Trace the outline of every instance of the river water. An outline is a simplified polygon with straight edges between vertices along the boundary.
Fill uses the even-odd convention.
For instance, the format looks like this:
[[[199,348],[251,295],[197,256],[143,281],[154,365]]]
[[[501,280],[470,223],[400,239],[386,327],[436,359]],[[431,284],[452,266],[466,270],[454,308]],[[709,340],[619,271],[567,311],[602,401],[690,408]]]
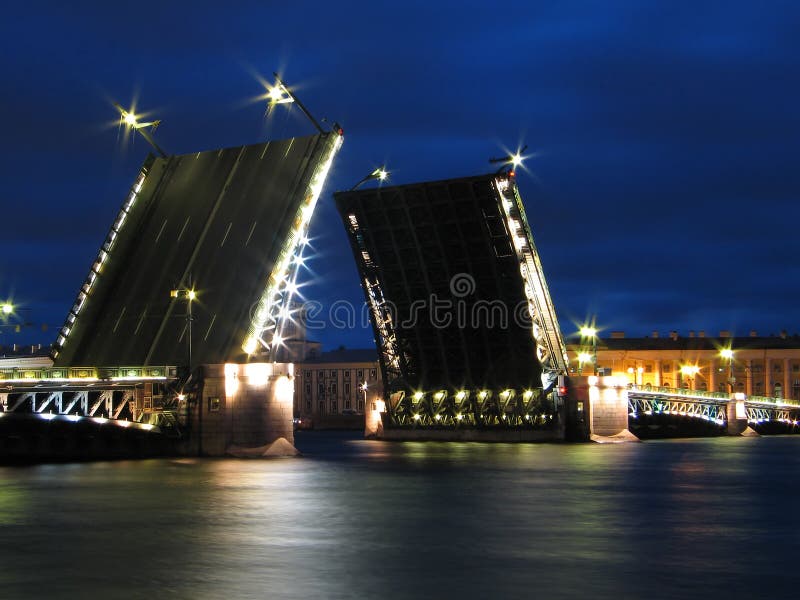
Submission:
[[[295,441],[304,458],[263,460],[174,459],[0,468],[0,599],[23,598],[311,598],[800,598],[800,532],[798,523],[800,437],[724,438],[659,441],[625,445],[561,444],[387,443],[361,440],[354,434],[301,432]]]

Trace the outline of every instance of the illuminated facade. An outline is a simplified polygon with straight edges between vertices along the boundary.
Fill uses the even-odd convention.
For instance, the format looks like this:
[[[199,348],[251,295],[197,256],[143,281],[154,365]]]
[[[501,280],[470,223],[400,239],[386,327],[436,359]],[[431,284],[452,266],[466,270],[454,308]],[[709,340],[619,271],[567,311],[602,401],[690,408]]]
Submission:
[[[789,336],[784,332],[777,336],[762,337],[751,331],[748,337],[732,337],[727,331],[716,337],[707,337],[703,331],[684,337],[672,331],[666,338],[656,334],[642,338],[626,338],[622,332],[613,332],[610,337],[597,339],[597,367],[602,372],[626,378],[630,383],[641,386],[683,388],[705,391],[728,392],[741,392],[751,396],[758,396],[800,399],[800,335]],[[590,342],[568,344],[571,374],[592,374],[591,347]],[[732,357],[728,358],[727,350],[732,350]]]
[[[295,415],[304,416],[342,414],[361,414],[365,412],[366,403],[383,396],[383,384],[376,351],[368,350],[338,350],[309,356],[305,361],[295,366],[296,371],[294,405]]]

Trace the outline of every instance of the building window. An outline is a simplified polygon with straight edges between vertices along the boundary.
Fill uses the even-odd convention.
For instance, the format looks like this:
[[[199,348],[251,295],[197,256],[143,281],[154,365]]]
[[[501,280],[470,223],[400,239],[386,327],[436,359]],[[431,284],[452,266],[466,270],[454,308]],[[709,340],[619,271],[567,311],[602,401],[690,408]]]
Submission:
[[[653,366],[649,364],[648,363],[645,367],[645,373],[652,373],[653,371]]]
[[[311,385],[310,383],[306,383],[305,389],[306,395],[310,395],[311,393]]]
[[[337,392],[337,385],[336,383],[332,383],[330,387],[331,394],[334,394],[334,396]]]
[[[345,370],[344,373],[344,378],[346,379],[350,379],[350,374],[351,374],[350,370]]]
[[[349,397],[351,392],[351,388],[350,383],[345,383],[344,386],[344,394]]]
[[[321,414],[325,414],[325,406],[324,401],[320,401],[318,404],[318,413]]]
[[[669,364],[666,364],[662,365],[662,371],[666,373],[667,372],[671,372],[671,365]]]
[[[363,370],[361,369],[357,371],[357,377],[359,380],[363,380]]]
[[[370,372],[370,377],[372,380],[376,379],[376,371],[375,369],[371,369]]]
[[[337,401],[335,400],[333,400],[331,404],[331,412],[334,414],[338,413],[338,408]]]
[[[318,379],[324,379],[324,372],[325,371],[322,370],[318,371]]]
[[[330,376],[332,377],[336,377],[336,372],[335,370],[331,370],[330,372]]]
[[[312,378],[311,377],[311,371],[305,371],[305,377],[308,379]]]
[[[310,398],[306,403],[306,409],[307,413],[310,413],[312,404]]]
[[[351,403],[349,399],[348,398],[345,402],[345,407],[346,409],[350,409],[351,407]]]
[[[363,400],[359,400],[358,403],[358,408],[359,412],[363,412],[364,408],[364,404]]]
[[[324,384],[320,382],[318,385],[318,391],[319,395],[323,395],[324,393]]]

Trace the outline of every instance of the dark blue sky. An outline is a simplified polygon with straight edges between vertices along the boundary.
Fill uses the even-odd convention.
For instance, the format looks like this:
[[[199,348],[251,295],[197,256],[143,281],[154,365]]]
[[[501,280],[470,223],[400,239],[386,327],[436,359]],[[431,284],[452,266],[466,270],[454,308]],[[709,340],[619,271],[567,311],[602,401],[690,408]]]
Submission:
[[[304,293],[328,306],[337,299],[363,302],[355,268],[330,192],[346,188],[385,161],[396,183],[488,172],[487,158],[526,143],[534,154],[518,180],[564,333],[572,333],[575,323],[595,314],[599,327],[637,334],[693,330],[774,333],[799,331],[800,117],[800,7],[794,2],[629,2],[309,2],[17,3],[4,7],[0,30],[2,157],[0,161],[3,251],[0,255],[0,294],[28,308],[27,320],[50,323],[50,331],[0,332],[0,343],[52,340],[148,148],[141,139],[125,146],[118,139],[111,99],[152,111],[164,121],[156,136],[168,152],[180,153],[313,132],[296,110],[264,120],[262,105],[246,103],[262,91],[252,74],[280,70],[315,115],[341,121],[346,131],[345,144],[311,226],[318,255],[311,264],[316,278]],[[370,330],[327,330],[314,334],[328,347],[369,345]]]

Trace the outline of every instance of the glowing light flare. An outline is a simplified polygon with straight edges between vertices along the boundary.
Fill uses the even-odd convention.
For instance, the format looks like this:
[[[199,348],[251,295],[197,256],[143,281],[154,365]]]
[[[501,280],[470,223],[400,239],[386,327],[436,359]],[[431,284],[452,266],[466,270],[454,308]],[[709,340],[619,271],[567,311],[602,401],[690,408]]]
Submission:
[[[597,335],[597,329],[593,327],[587,326],[582,326],[580,329],[580,335],[583,337],[592,338]]]
[[[585,363],[593,361],[592,360],[592,356],[590,353],[586,352],[580,352],[577,357],[579,362],[581,363]]]
[[[229,398],[233,397],[237,392],[239,383],[238,380],[239,365],[229,363],[224,365],[225,383],[225,387],[226,397]]]
[[[1,310],[4,315],[8,315],[14,312],[14,307],[11,303],[7,302],[2,304]]]
[[[725,348],[721,350],[720,351],[720,356],[725,359],[732,360],[734,356],[734,351],[730,348]]]
[[[294,386],[293,379],[286,376],[281,376],[276,380],[274,393],[277,400],[283,404],[292,405],[294,394]]]
[[[250,363],[245,366],[245,375],[248,377],[250,385],[257,386],[265,386],[272,374],[272,369],[270,364],[266,363]]]

